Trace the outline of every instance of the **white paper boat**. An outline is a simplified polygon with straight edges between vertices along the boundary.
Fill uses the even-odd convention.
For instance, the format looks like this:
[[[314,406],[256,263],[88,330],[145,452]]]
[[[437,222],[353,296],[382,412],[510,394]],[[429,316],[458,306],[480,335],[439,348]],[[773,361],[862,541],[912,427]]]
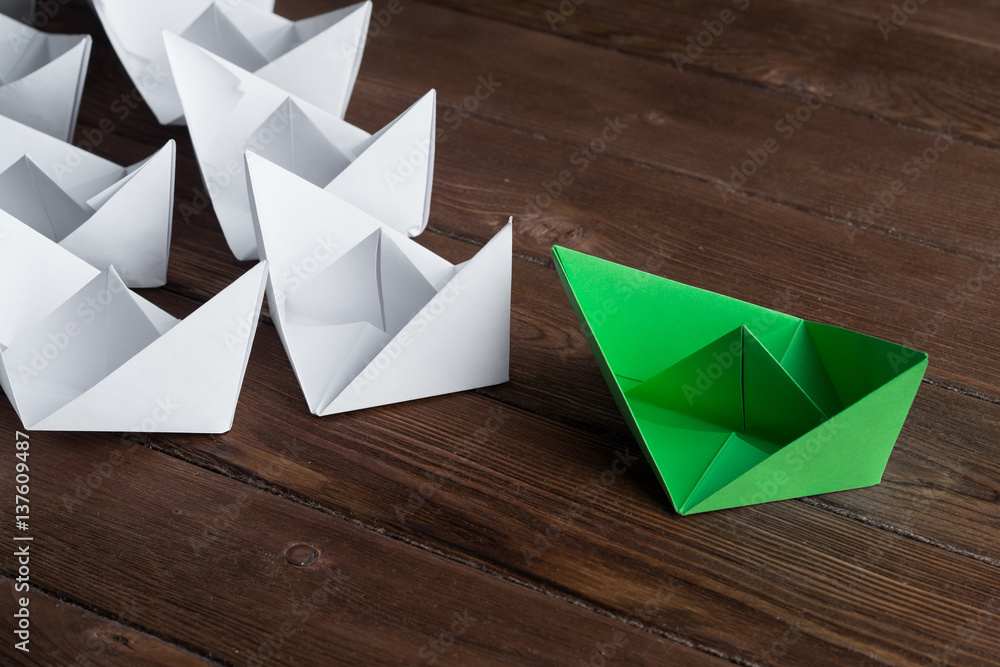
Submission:
[[[254,223],[263,257],[269,262],[267,290],[270,311],[312,413],[326,415],[497,384],[508,380],[511,300],[512,228],[510,222],[468,262],[455,266],[335,195],[248,151],[246,157],[255,214]]]
[[[183,112],[160,35],[165,30],[183,37],[341,118],[345,113],[358,72],[371,17],[371,1],[365,2],[295,22],[273,14],[274,0],[173,0],[166,2],[127,0],[91,0],[114,48],[128,73],[161,124],[183,123]]]
[[[0,114],[18,121],[64,141],[71,141],[76,124],[92,43],[90,35],[67,35],[43,33],[17,20],[0,15]],[[11,6],[25,3],[6,3]]]
[[[204,180],[232,253],[241,260],[258,258],[243,167],[243,152],[249,149],[338,195],[397,230],[415,237],[427,226],[433,177],[436,113],[436,95],[432,90],[374,136],[368,133],[177,36],[164,33],[164,37]]]
[[[172,139],[159,151],[145,161],[129,167],[123,167],[9,119],[0,116],[0,208],[98,268],[114,265],[127,285],[138,288],[162,286],[166,282],[173,213],[175,143]]]
[[[202,433],[220,433],[230,430],[262,304],[267,264],[259,264],[181,322],[128,289],[112,266],[100,272],[7,214],[0,211],[0,313],[0,384],[27,430]]]

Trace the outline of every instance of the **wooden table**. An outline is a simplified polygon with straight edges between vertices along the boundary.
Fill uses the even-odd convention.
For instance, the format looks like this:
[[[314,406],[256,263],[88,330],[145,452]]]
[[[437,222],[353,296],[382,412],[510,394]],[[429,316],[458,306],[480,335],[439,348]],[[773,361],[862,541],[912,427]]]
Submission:
[[[15,651],[8,631],[0,649],[3,664],[60,665],[826,665],[1000,665],[1000,268],[1000,93],[1000,10],[987,0],[900,3],[806,0],[614,3],[607,0],[427,1],[379,2],[348,120],[374,132],[432,87],[438,89],[439,139],[430,227],[419,241],[455,262],[470,258],[513,213],[515,220],[511,381],[500,386],[321,419],[310,416],[275,330],[266,315],[260,325],[233,431],[218,437],[32,433],[31,653]],[[684,517],[676,516],[615,408],[552,266],[550,245],[560,244],[738,298],[917,347],[930,353],[930,367],[879,487]],[[47,30],[93,33],[95,43],[76,140],[121,163],[139,162],[170,138],[178,142],[176,210],[169,286],[142,294],[176,315],[184,317],[250,267],[231,257],[211,208],[199,210],[201,182],[186,128],[160,127],[134,91],[90,9],[60,5]],[[0,610],[11,625],[18,565],[12,551],[14,432],[21,424],[6,401],[0,401],[5,539]],[[297,19],[339,6],[322,0],[283,0],[277,11]],[[565,169],[573,181],[552,186]]]

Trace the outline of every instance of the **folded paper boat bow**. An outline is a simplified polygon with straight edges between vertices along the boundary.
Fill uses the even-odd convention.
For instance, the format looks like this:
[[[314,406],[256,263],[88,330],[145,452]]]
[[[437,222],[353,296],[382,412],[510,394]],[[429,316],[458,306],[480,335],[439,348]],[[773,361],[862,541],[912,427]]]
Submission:
[[[435,91],[430,91],[374,136],[177,36],[165,32],[163,36],[181,97],[202,174],[228,243],[237,259],[258,258],[242,156],[249,149],[316,185],[325,188],[397,230],[415,237],[427,226],[432,185],[436,126]]]
[[[127,285],[138,288],[162,286],[166,281],[173,212],[175,145],[173,139],[147,160],[128,167],[123,167],[9,119],[0,116],[0,208],[97,268],[114,265]]]
[[[43,33],[19,21],[0,15],[0,114],[18,121],[64,141],[71,141],[76,124],[92,43],[90,35],[67,35]],[[24,7],[21,16],[31,16],[28,7]],[[0,1],[0,12],[5,7]]]
[[[556,266],[618,406],[679,514],[695,513],[878,484],[926,368],[928,356],[915,350],[836,327],[812,322],[654,276],[556,246],[553,250]]]
[[[503,383],[509,378],[510,301],[512,242],[511,224],[506,225],[472,260],[455,266],[333,194],[319,188],[259,156],[247,152],[247,171],[250,182],[258,241],[269,266],[268,305],[312,413],[326,415]]]
[[[28,430],[222,433],[231,427],[263,298],[266,263],[258,265],[184,320],[174,318],[127,288],[113,267],[100,272],[4,212],[0,211],[0,313],[0,385]]]

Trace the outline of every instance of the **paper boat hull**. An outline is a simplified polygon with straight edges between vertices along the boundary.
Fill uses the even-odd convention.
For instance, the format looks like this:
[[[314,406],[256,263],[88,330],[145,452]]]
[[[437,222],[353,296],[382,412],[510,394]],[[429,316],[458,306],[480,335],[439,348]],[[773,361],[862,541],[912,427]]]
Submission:
[[[688,514],[863,487],[878,484],[928,364],[926,354],[844,329],[805,321],[772,310],[694,288],[559,247],[552,248],[557,270],[618,408],[678,513]],[[794,383],[822,412],[821,424],[792,431],[796,436],[773,442],[734,420],[711,419],[666,396],[659,406],[648,396],[638,399],[635,388],[707,346],[738,326],[758,330],[764,348]],[[692,401],[722,376],[720,351],[714,350],[674,394],[689,390]],[[763,385],[752,400],[760,401],[770,385]],[[737,407],[746,414],[750,403]]]

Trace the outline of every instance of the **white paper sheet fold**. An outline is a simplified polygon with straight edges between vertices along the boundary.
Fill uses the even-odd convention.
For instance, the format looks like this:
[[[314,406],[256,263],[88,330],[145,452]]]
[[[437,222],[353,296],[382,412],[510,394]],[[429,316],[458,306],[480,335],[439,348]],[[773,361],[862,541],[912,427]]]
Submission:
[[[83,87],[92,46],[92,38],[88,35],[70,35],[43,33],[18,20],[0,14],[0,114],[18,121],[64,141],[72,140],[82,96]],[[26,3],[6,3],[13,10],[13,5]],[[6,6],[0,2],[0,11]],[[16,12],[10,15],[20,17]],[[30,15],[24,7],[25,15]]]
[[[148,159],[135,165],[123,167],[29,127],[0,116],[0,208],[98,268],[114,265],[127,286],[139,288],[163,286],[166,282],[173,213],[176,147],[173,139]]]
[[[176,319],[127,288],[113,267],[99,271],[6,213],[0,212],[0,310],[5,316],[0,322],[0,383],[27,430],[201,433],[222,433],[231,427],[261,309],[266,275],[266,263],[260,263],[184,320]]]
[[[502,383],[509,379],[510,302],[512,245],[510,222],[470,260],[455,266],[335,194],[318,187],[250,151],[246,155],[258,244],[269,265],[267,292],[270,311],[312,413],[326,415]]]

